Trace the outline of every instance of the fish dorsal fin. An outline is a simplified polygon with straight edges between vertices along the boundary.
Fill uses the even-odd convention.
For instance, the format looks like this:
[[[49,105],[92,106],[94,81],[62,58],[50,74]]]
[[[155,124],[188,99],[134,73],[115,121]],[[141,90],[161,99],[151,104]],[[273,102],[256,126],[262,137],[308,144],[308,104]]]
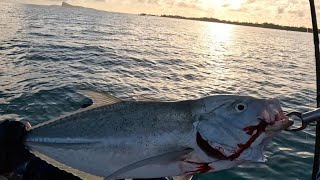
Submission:
[[[80,90],[80,93],[86,96],[92,100],[93,101],[93,105],[78,110],[70,113],[67,113],[58,117],[42,123],[36,125],[31,128],[34,129],[51,123],[66,117],[71,115],[75,114],[92,109],[103,106],[108,105],[116,104],[117,103],[122,102],[122,100],[106,93],[101,92],[97,91],[89,90]]]
[[[147,97],[144,95],[137,95],[139,96],[134,96],[133,99],[137,101],[157,101],[157,99],[153,98]]]
[[[176,161],[182,160],[186,155],[193,151],[193,149],[192,148],[188,148],[183,150],[177,151],[175,151],[164,154],[152,157],[136,162],[126,166],[118,170],[112,174],[105,178],[106,179],[104,180],[118,178],[116,177],[132,170],[148,165],[157,164],[170,163]]]
[[[107,105],[115,104],[121,102],[122,102],[122,100],[118,98],[103,92],[96,91],[92,90],[80,90],[80,93],[86,96],[92,100],[93,101],[93,105],[90,107],[92,108]]]

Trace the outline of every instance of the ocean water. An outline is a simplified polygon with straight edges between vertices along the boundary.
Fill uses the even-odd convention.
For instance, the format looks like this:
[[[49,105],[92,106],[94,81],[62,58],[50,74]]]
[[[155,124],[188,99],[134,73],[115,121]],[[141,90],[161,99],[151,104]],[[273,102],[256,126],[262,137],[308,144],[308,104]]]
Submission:
[[[79,108],[89,100],[76,91],[84,88],[101,90],[123,99],[138,99],[142,96],[160,100],[174,100],[193,99],[215,94],[243,94],[266,98],[279,98],[285,111],[304,111],[315,108],[315,66],[313,53],[312,34],[214,23],[152,17],[78,9],[72,9],[53,6],[20,5],[0,2],[0,120],[10,118],[37,124]],[[247,164],[229,170],[193,177],[198,180],[221,179],[297,179],[302,180],[311,178],[315,134],[313,128],[309,128],[304,131],[296,133],[284,132],[273,140],[267,149],[268,162]]]

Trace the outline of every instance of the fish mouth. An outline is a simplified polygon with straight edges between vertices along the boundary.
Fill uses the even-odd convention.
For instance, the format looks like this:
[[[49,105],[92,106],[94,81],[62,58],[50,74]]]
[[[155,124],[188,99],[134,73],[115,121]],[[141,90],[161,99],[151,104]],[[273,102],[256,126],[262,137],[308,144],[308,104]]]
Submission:
[[[250,126],[243,128],[243,131],[247,134],[251,136],[245,144],[238,144],[237,150],[232,154],[228,156],[224,153],[224,149],[221,147],[217,147],[215,148],[210,145],[209,142],[204,139],[198,131],[196,135],[196,140],[198,145],[202,151],[203,151],[210,157],[222,160],[230,160],[232,161],[240,156],[245,150],[249,148],[260,135],[265,132],[268,133],[272,133],[279,132],[282,130],[286,129],[292,125],[292,123],[285,115],[282,110],[280,111],[273,111],[275,110],[269,111],[266,110],[261,113],[262,114],[256,118],[260,120],[259,124],[254,126]]]
[[[217,158],[215,159],[225,160],[229,159],[228,156],[227,156],[223,153],[223,149],[219,148],[214,148],[204,139],[202,137],[199,132],[197,132],[196,137],[196,141],[198,145],[202,150],[203,151],[210,157]]]
[[[265,132],[268,133],[272,133],[279,132],[288,128],[293,125],[293,122],[288,120],[290,119],[284,114],[284,113],[282,110],[278,112],[279,111],[270,111],[266,110],[262,112],[260,116],[257,117],[258,120],[264,121],[268,123],[267,127],[265,128]]]

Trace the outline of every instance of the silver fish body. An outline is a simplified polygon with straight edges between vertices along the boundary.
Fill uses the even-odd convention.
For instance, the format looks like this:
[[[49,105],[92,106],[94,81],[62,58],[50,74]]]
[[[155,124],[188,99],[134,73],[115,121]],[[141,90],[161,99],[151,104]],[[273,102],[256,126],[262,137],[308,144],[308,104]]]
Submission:
[[[64,116],[48,123],[33,128],[27,138],[27,144],[30,148],[54,159],[66,165],[82,171],[109,179],[132,178],[152,178],[169,176],[186,175],[216,171],[229,168],[247,161],[258,161],[261,157],[267,135],[262,136],[255,141],[256,145],[245,149],[238,157],[230,158],[238,144],[245,144],[251,136],[243,130],[242,126],[257,125],[261,120],[256,118],[261,114],[266,114],[266,109],[270,109],[270,104],[276,104],[276,111],[280,107],[276,102],[268,100],[262,100],[244,96],[214,96],[202,99],[176,102],[158,102],[120,101],[113,104],[107,104],[85,109],[73,114]],[[257,108],[248,114],[243,116],[249,119],[239,118],[244,120],[229,127],[227,121],[225,125],[223,120],[239,116],[238,112],[229,111],[235,114],[228,114],[225,110],[233,109],[235,104],[241,102]],[[268,115],[273,113],[268,111]]]

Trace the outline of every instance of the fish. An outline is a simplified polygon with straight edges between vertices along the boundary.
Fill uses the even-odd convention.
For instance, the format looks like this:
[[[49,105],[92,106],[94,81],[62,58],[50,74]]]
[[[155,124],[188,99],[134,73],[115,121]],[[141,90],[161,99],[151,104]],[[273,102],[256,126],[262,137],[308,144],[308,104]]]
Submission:
[[[83,90],[79,92],[90,98],[93,102],[91,106],[40,124],[33,126],[28,133],[25,144],[32,150],[49,157],[69,167],[106,179],[154,178],[179,176],[187,179],[196,174],[213,172],[231,168],[247,162],[262,162],[266,160],[264,153],[265,146],[277,135],[292,124],[284,114],[278,99],[261,99],[249,96],[231,95],[214,95],[192,100],[170,101],[137,101],[133,100],[125,101],[103,92],[88,90]]]

